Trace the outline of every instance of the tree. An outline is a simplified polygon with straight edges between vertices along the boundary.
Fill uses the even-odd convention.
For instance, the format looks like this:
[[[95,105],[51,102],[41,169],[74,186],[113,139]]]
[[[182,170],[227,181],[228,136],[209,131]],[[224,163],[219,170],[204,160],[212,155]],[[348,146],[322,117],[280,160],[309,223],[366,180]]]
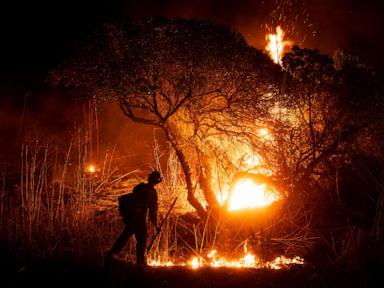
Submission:
[[[322,241],[327,242],[327,249],[339,245],[351,230],[349,226],[350,220],[345,212],[342,194],[348,193],[349,197],[343,199],[362,199],[361,194],[354,198],[352,194],[359,189],[350,189],[345,192],[346,183],[352,183],[356,186],[356,181],[345,181],[347,177],[354,177],[352,171],[362,171],[363,161],[355,159],[370,159],[372,155],[372,130],[381,122],[382,106],[375,75],[370,68],[360,63],[352,56],[339,54],[335,59],[314,49],[304,49],[294,46],[291,52],[286,54],[283,59],[283,68],[286,73],[285,91],[279,95],[277,106],[272,114],[276,121],[274,137],[276,140],[266,148],[273,157],[271,163],[281,176],[283,186],[290,187],[290,210],[301,211],[295,215],[297,227],[307,227],[314,233],[321,236]],[[340,256],[335,250],[332,257],[336,258]],[[341,227],[337,232],[333,231],[334,226]],[[367,189],[365,199],[369,198]],[[359,185],[363,186],[364,182],[360,181]]]
[[[118,101],[125,116],[136,122],[160,127],[175,151],[182,168],[187,188],[189,202],[203,218],[206,214],[206,209],[195,197],[194,179],[198,179],[208,206],[217,207],[216,198],[210,186],[209,165],[200,171],[192,171],[186,151],[191,146],[195,151],[195,155],[206,156],[203,150],[208,142],[203,139],[210,134],[221,133],[241,135],[245,130],[243,124],[265,116],[271,95],[276,67],[268,57],[259,51],[248,46],[241,34],[226,26],[222,26],[206,21],[152,18],[135,22],[107,24],[103,25],[91,38],[78,55],[55,70],[51,71],[50,78],[52,82],[82,89],[88,97],[94,97],[99,101]]]
[[[292,146],[287,150],[291,156],[286,158],[293,160],[295,164],[293,174],[298,177],[297,182],[306,182],[311,179],[315,179],[321,175],[324,163],[349,152],[352,144],[364,130],[378,120],[378,113],[374,85],[374,74],[368,69],[352,65],[336,65],[334,61],[330,56],[320,54],[318,50],[310,49],[304,49],[294,46],[291,52],[286,54],[283,59],[283,67],[292,79],[286,87],[285,94],[281,95],[280,102],[286,117],[281,121],[288,129],[285,134],[291,137],[284,142]]]

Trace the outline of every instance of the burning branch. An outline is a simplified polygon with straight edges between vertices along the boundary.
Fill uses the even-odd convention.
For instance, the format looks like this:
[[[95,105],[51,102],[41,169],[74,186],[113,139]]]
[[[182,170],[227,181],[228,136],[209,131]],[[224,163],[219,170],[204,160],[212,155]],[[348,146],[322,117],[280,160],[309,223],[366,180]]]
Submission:
[[[284,36],[285,34],[281,27],[277,25],[276,30],[276,34],[271,33],[266,36],[267,44],[265,49],[269,54],[273,61],[277,64],[281,65],[283,63],[281,62],[284,52],[287,47],[292,45],[292,42],[288,40],[284,40]]]

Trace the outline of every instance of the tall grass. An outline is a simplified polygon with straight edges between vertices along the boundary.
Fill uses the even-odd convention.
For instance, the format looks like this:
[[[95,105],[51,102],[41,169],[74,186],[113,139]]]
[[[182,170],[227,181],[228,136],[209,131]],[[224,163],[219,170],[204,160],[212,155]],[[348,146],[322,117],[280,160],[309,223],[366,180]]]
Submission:
[[[139,181],[146,181],[138,176],[140,171],[136,170],[119,173],[114,158],[115,149],[106,153],[98,165],[96,173],[86,172],[86,166],[90,161],[86,143],[81,136],[76,136],[68,145],[64,152],[49,144],[42,144],[38,141],[24,143],[20,149],[20,165],[17,184],[11,187],[7,187],[7,174],[3,173],[0,198],[0,241],[11,257],[21,261],[25,259],[53,259],[78,263],[86,262],[93,265],[100,265],[106,252],[124,227],[117,210],[117,197],[130,191]],[[191,225],[177,216],[193,209],[188,207],[181,169],[173,153],[164,153],[154,139],[154,169],[161,171],[164,177],[164,181],[159,189],[159,213],[164,216],[175,196],[179,197],[174,210],[164,224],[161,233],[156,240],[149,256],[153,258],[169,259],[177,254],[190,254],[190,251],[178,250],[178,243],[184,244],[199,235],[197,228],[191,229]],[[134,254],[133,239],[120,256],[130,260]],[[162,169],[162,157],[166,157],[166,168]],[[154,234],[150,227],[148,243]],[[179,234],[185,225],[188,229]]]
[[[146,180],[138,178],[141,171],[136,170],[119,173],[115,161],[114,149],[104,155],[99,163],[97,173],[87,173],[85,167],[90,161],[87,146],[80,136],[69,143],[65,151],[58,151],[54,146],[37,142],[25,143],[20,150],[20,167],[19,180],[16,186],[9,187],[6,172],[2,171],[0,202],[0,241],[12,256],[21,259],[29,258],[54,259],[100,265],[104,255],[123,228],[123,224],[118,213],[117,198],[122,194],[129,192],[138,182]],[[243,243],[247,241],[251,244],[248,248],[258,253],[260,257],[266,258],[274,246],[284,247],[284,252],[289,254],[305,250],[318,240],[311,230],[313,218],[311,210],[305,207],[301,200],[296,198],[293,205],[285,205],[282,217],[269,222],[261,229],[253,229],[256,225],[228,225],[228,219],[213,217],[208,210],[208,217],[200,222],[188,202],[182,171],[175,155],[171,149],[162,151],[154,137],[154,163],[152,168],[161,171],[164,181],[158,186],[160,215],[165,215],[174,198],[178,197],[175,207],[156,240],[148,257],[166,262],[171,259],[185,260],[192,255],[204,257],[207,251],[218,247],[220,252],[241,252]],[[330,250],[334,252],[336,260],[344,258],[353,252],[360,243],[361,231],[352,228],[345,233],[345,240],[340,243],[328,243]],[[381,194],[377,210],[377,218],[372,232],[376,238],[382,239],[382,212],[383,194]],[[133,239],[119,256],[127,260],[135,258]],[[148,244],[154,235],[154,231],[149,224]],[[256,223],[260,218],[247,219]]]
[[[0,210],[1,232],[0,239],[12,257],[22,259],[26,257],[33,258],[46,258],[77,259],[93,261],[97,262],[105,250],[106,245],[110,244],[110,239],[120,227],[117,216],[111,208],[115,200],[113,195],[108,195],[109,201],[100,202],[99,198],[103,191],[100,187],[112,177],[112,158],[107,155],[104,160],[102,171],[92,174],[86,172],[85,165],[89,161],[86,146],[83,141],[78,141],[75,146],[74,141],[69,144],[65,153],[60,154],[57,150],[47,144],[41,145],[38,141],[23,144],[20,153],[20,162],[19,182],[7,188],[7,175],[2,176],[2,190],[0,196]]]

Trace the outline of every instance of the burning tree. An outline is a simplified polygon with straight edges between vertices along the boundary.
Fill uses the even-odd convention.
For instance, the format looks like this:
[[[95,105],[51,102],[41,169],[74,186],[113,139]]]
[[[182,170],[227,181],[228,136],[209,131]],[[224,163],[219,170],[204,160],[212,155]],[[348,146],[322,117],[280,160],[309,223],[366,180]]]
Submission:
[[[227,220],[252,218],[250,226],[261,228],[255,222],[262,222],[263,210],[246,210],[247,215],[232,212],[245,207],[256,208],[284,198],[286,205],[268,233],[279,231],[275,241],[299,249],[312,247],[314,240],[321,238],[330,251],[335,245],[335,237],[324,232],[327,226],[347,221],[346,217],[329,211],[342,211],[343,204],[340,196],[344,190],[341,186],[345,178],[340,171],[350,164],[355,155],[365,155],[361,143],[369,139],[367,132],[377,124],[380,107],[375,88],[375,77],[371,70],[356,62],[351,57],[339,54],[336,62],[328,55],[322,55],[316,50],[295,47],[281,59],[282,69],[261,52],[249,46],[240,34],[226,26],[221,26],[205,21],[174,19],[150,19],[127,23],[105,24],[94,34],[76,56],[51,73],[51,81],[82,89],[87,98],[92,97],[96,102],[117,101],[124,115],[132,121],[160,128],[173,149],[184,177],[188,201],[203,219],[220,219],[222,211],[232,211]],[[269,196],[255,205],[258,196],[265,195],[267,190]],[[331,251],[337,256],[342,251]],[[251,237],[247,230],[247,235],[240,240]],[[338,239],[342,239],[346,234],[341,233]]]
[[[341,243],[348,237],[353,225],[345,209],[344,197],[350,198],[354,191],[346,191],[343,185],[347,185],[346,174],[342,173],[346,167],[361,171],[363,162],[357,163],[355,159],[367,158],[372,148],[368,148],[366,144],[361,145],[375,134],[372,130],[379,123],[381,106],[375,76],[371,69],[352,60],[351,56],[340,55],[334,60],[328,55],[320,54],[318,50],[301,48],[294,46],[291,52],[287,53],[282,60],[284,70],[287,74],[284,92],[278,95],[279,98],[271,111],[271,115],[276,121],[275,129],[273,133],[274,141],[268,142],[264,150],[269,151],[269,162],[272,167],[276,167],[276,174],[281,176],[282,185],[290,188],[288,195],[294,201],[288,201],[291,211],[301,211],[285,217],[291,227],[294,221],[303,235],[302,227],[307,227],[310,234],[318,236],[328,250],[330,259],[336,259],[344,253]],[[375,207],[378,196],[377,190],[372,189],[359,194],[361,199],[369,199],[372,214],[380,213]],[[344,227],[337,236],[327,233],[334,226]]]
[[[189,202],[203,219],[210,208],[217,210],[222,204],[214,189],[212,159],[219,159],[224,166],[220,171],[227,170],[227,178],[233,177],[239,164],[245,161],[244,154],[230,155],[237,144],[251,148],[261,138],[259,130],[268,122],[268,109],[272,103],[272,99],[276,91],[276,78],[280,75],[278,67],[263,53],[247,45],[242,35],[226,26],[222,26],[205,21],[174,19],[150,19],[128,23],[105,24],[95,33],[78,55],[51,73],[51,80],[56,84],[60,83],[82,89],[87,97],[93,97],[99,101],[118,101],[125,116],[136,122],[160,127],[176,154],[184,174]],[[196,197],[197,188],[201,190],[204,197],[203,202]],[[221,178],[216,185],[223,185]]]
[[[326,176],[328,168],[338,161],[343,161],[352,155],[357,147],[354,143],[370,127],[379,120],[379,102],[376,96],[374,75],[370,69],[348,64],[339,57],[338,66],[330,56],[321,54],[316,50],[304,49],[294,46],[291,52],[286,54],[283,60],[283,67],[292,78],[294,82],[289,83],[285,95],[281,95],[280,106],[275,107],[274,116],[279,119],[282,128],[280,136],[284,150],[289,156],[285,154],[280,158],[290,162],[283,162],[285,167],[292,167],[291,175],[295,175],[296,179],[292,180],[295,186],[301,187]],[[360,83],[350,83],[351,74],[359,77]]]

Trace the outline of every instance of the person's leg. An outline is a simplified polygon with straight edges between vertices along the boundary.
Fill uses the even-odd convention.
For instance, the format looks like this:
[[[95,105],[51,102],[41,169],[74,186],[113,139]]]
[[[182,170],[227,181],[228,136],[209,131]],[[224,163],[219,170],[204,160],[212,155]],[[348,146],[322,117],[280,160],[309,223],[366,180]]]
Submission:
[[[145,220],[143,221],[139,221],[136,226],[135,232],[136,242],[136,247],[137,265],[139,268],[143,268],[147,265],[146,260],[145,253],[147,238],[147,229],[146,222]]]
[[[113,256],[114,255],[121,251],[124,247],[126,243],[132,235],[134,230],[132,226],[126,226],[121,233],[114,243],[112,247],[108,252],[105,257],[104,261],[104,265],[107,266],[110,262],[112,260]]]

